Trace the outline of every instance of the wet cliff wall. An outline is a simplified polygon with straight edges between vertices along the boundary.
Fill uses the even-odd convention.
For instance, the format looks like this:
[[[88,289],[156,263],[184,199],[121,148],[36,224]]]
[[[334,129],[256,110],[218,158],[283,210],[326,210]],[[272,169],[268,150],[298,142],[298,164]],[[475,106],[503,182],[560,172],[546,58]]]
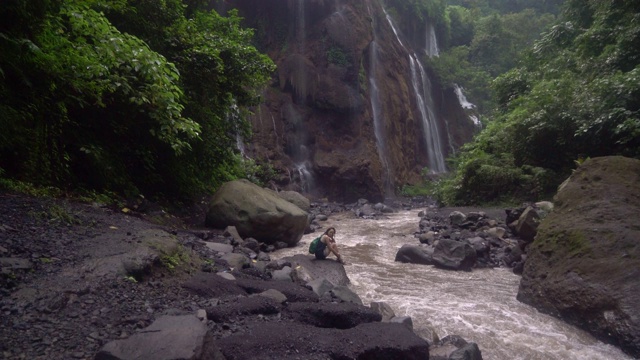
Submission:
[[[434,80],[428,69],[416,64],[426,49],[412,49],[394,26],[379,0],[229,0],[214,3],[220,13],[236,8],[246,25],[256,30],[256,46],[271,57],[278,66],[271,84],[264,92],[264,102],[252,115],[253,137],[245,146],[247,155],[259,161],[267,161],[278,173],[273,187],[293,190],[338,201],[352,201],[363,197],[376,202],[390,196],[405,184],[418,182],[423,167],[438,172],[447,171],[436,163],[436,157],[445,157],[471,138],[476,128],[460,105],[452,89],[443,89]],[[412,42],[428,45],[427,41],[416,41],[417,34],[411,34]],[[428,31],[420,30],[427,37]]]

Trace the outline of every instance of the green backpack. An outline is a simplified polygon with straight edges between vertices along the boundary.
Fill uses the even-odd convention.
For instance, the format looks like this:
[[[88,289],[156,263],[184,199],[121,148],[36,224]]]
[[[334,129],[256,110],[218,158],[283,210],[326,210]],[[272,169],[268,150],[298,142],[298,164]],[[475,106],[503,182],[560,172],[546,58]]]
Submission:
[[[309,253],[314,254],[315,254],[318,242],[320,241],[321,237],[321,236],[316,238],[312,241],[311,242],[309,246]]]

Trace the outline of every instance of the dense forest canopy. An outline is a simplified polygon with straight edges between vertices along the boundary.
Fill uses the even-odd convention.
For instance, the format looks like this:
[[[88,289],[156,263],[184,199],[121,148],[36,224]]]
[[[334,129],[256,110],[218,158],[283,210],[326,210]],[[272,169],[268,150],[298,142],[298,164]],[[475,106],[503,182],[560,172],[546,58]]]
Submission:
[[[233,11],[226,18],[205,9],[206,2],[124,0],[8,0],[0,9],[0,128],[0,172],[12,178],[41,185],[102,191],[113,191],[123,194],[162,194],[173,197],[187,197],[213,189],[224,181],[243,176],[242,162],[233,154],[237,136],[247,135],[249,129],[243,113],[247,107],[258,103],[260,90],[275,69],[272,61],[251,46],[252,31],[241,27],[239,19]]]
[[[533,200],[552,193],[561,180],[584,158],[609,155],[640,156],[640,50],[640,3],[636,1],[617,1],[613,2],[566,0],[559,18],[521,57],[516,67],[497,77],[492,83],[495,111],[490,117],[487,128],[452,161],[456,170],[450,178],[441,182],[438,189],[440,198],[448,203],[457,204],[481,202],[508,198],[512,199]]]

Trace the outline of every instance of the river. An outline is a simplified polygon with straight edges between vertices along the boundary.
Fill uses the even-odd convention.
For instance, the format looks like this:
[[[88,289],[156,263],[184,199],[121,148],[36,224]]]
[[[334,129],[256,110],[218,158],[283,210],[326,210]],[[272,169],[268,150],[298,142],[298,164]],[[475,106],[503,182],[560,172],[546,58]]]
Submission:
[[[509,269],[475,269],[471,272],[459,272],[436,269],[432,266],[399,263],[394,261],[397,250],[405,243],[418,243],[412,234],[418,230],[418,209],[390,214],[387,220],[370,220],[355,218],[348,213],[333,215],[322,225],[326,228],[330,226],[336,227],[336,240],[347,263],[346,270],[351,282],[350,286],[361,298],[366,305],[374,301],[383,301],[390,305],[398,316],[408,316],[412,318],[415,332],[424,338],[428,337],[430,327],[435,329],[440,338],[449,335],[460,335],[468,341],[477,343],[485,360],[557,360],[577,360],[632,359],[613,346],[602,343],[587,333],[550,316],[541,313],[532,307],[517,301],[516,296],[520,278]],[[274,257],[281,257],[305,252],[309,242],[319,235],[319,231],[304,236],[298,247],[279,251]]]

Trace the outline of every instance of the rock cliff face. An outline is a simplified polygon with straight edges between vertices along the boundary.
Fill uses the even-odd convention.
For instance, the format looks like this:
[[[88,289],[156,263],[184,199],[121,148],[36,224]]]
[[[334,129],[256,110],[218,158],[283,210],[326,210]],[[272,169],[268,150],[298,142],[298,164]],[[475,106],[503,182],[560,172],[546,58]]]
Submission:
[[[582,164],[561,187],[555,198],[555,208],[541,223],[534,241],[530,246],[517,298],[543,311],[557,316],[589,331],[602,339],[617,345],[634,357],[640,356],[640,314],[638,310],[640,302],[640,228],[637,221],[640,210],[640,161],[622,157],[603,157],[589,160]]]
[[[252,119],[254,135],[246,150],[248,155],[261,161],[268,161],[280,175],[274,186],[324,196],[340,201],[353,201],[359,198],[379,201],[407,183],[417,182],[424,167],[441,172],[446,170],[442,159],[471,138],[477,129],[460,105],[453,89],[443,89],[417,61],[427,49],[421,48],[411,49],[408,44],[429,44],[426,40],[428,24],[423,24],[419,34],[412,33],[405,36],[396,29],[378,0],[229,0],[216,5],[220,13],[235,7],[248,27],[256,29],[257,48],[269,55],[278,66],[271,85],[264,93],[264,104],[256,109]]]

